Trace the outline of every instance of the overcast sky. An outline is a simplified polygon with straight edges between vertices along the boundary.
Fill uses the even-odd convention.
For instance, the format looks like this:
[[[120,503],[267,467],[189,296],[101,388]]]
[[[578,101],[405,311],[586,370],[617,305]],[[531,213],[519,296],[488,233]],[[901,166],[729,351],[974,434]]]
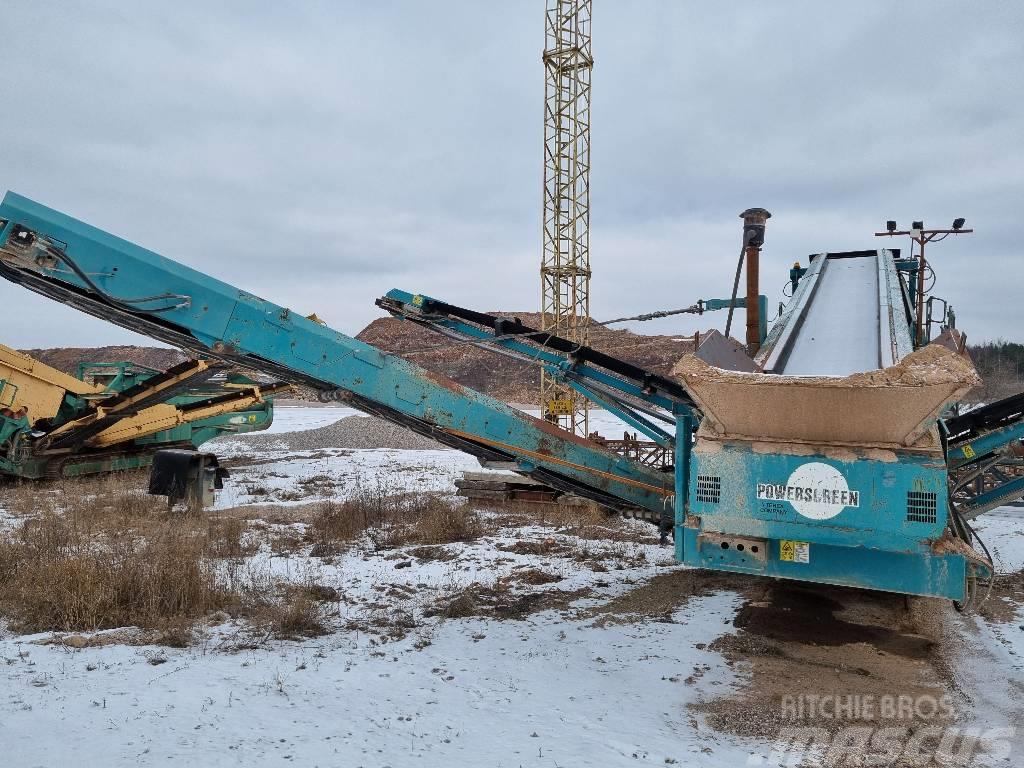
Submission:
[[[353,334],[379,314],[372,301],[394,286],[479,309],[537,310],[541,230],[544,3],[539,0],[412,2],[91,2],[3,1],[4,112],[0,124],[0,188],[11,189],[274,301]],[[772,211],[762,263],[763,289],[775,301],[793,262],[812,252],[877,247],[873,233],[888,218],[943,226],[963,215],[978,233],[948,240],[929,252],[939,276],[936,293],[950,299],[969,338],[1024,340],[1019,306],[1024,280],[1020,235],[1024,182],[1024,4],[1017,2],[710,2],[593,0],[592,310],[597,319],[688,305],[701,297],[728,296],[741,234],[738,212],[753,205]],[[3,343],[20,347],[150,343],[2,281]],[[640,331],[666,333],[724,325],[724,314],[644,324]]]

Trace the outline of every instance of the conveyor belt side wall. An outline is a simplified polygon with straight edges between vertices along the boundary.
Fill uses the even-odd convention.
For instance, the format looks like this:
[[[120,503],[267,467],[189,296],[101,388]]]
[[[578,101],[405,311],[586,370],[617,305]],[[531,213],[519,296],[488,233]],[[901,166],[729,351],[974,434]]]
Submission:
[[[892,252],[883,250],[820,254],[813,258],[807,273],[803,277],[787,312],[776,324],[757,360],[768,373],[791,375],[841,376],[890,367],[912,351],[912,343],[901,296],[899,279]]]

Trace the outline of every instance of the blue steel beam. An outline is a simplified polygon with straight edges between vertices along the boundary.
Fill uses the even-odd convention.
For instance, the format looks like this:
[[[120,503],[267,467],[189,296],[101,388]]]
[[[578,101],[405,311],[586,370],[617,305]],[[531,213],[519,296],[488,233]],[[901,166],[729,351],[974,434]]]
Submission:
[[[1024,420],[1008,426],[983,433],[974,439],[961,443],[949,448],[947,452],[947,462],[952,470],[980,460],[1016,442],[1024,441]]]
[[[575,345],[569,351],[553,351],[547,347],[557,342],[565,346],[573,343],[550,334],[521,326],[516,319],[507,320],[508,332],[499,334],[493,324],[505,319],[455,307],[428,296],[394,289],[376,303],[394,315],[431,328],[470,339],[477,339],[513,352],[519,356],[536,360],[590,378],[668,411],[672,411],[676,403],[681,402],[692,408],[693,401],[680,383],[641,369],[636,366],[611,357],[591,348]],[[480,322],[475,324],[456,317],[436,312],[437,306],[451,312],[458,311],[480,318]],[[601,362],[601,358],[620,370],[610,373]],[[524,343],[524,339],[535,343]]]
[[[747,309],[747,301],[746,297],[737,297],[734,302],[732,299],[704,299],[697,303],[706,311],[713,311],[727,309],[732,305],[736,308]],[[765,342],[767,335],[767,297],[764,295],[758,295],[757,300],[758,307],[759,337],[760,344]]]
[[[326,391],[362,410],[394,421],[481,458],[516,462],[520,470],[556,488],[570,490],[614,507],[660,511],[673,490],[671,478],[491,398],[214,278],[9,191],[0,205],[0,276],[49,297],[106,320],[209,357],[231,361]]]
[[[958,509],[965,519],[971,520],[993,509],[1015,501],[1024,496],[1024,475],[1001,483],[987,492],[978,495],[972,498],[967,502],[958,505]]]
[[[674,448],[674,436],[654,424],[632,409],[613,398],[588,386],[584,383],[571,378],[567,380],[568,385],[585,397],[606,410],[614,413],[628,425],[638,430],[662,447],[667,448]]]
[[[690,408],[687,404],[658,389],[645,385],[642,379],[631,380],[618,373],[611,373],[592,363],[574,358],[571,353],[563,353],[523,341],[548,338],[543,334],[518,331],[506,335],[498,332],[499,327],[486,327],[432,311],[432,307],[450,305],[422,294],[413,294],[395,289],[376,302],[397,317],[408,320],[450,337],[469,342],[479,341],[482,348],[509,353],[516,358],[540,363],[549,375],[562,381],[665,448],[674,446],[674,436],[653,422],[648,416],[653,416],[668,424],[675,424],[674,411],[680,408]],[[623,401],[623,396],[645,403],[644,407]],[[665,413],[649,410],[646,406],[662,409]]]

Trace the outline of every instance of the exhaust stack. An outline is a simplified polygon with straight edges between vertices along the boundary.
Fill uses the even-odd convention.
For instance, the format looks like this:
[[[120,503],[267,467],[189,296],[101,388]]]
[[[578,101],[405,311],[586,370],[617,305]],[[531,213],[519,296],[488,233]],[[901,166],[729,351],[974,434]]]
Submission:
[[[758,310],[759,282],[759,254],[764,242],[765,224],[771,215],[765,208],[749,208],[740,214],[744,224],[744,234],[746,270],[746,341],[747,353],[752,357],[760,350],[760,339]]]

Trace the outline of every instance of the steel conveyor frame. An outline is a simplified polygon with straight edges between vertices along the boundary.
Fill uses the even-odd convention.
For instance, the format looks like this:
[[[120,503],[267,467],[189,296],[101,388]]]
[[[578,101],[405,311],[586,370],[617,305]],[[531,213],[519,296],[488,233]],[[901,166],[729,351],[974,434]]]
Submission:
[[[218,280],[13,193],[8,193],[0,206],[0,276],[50,298],[129,329],[201,355],[259,370],[282,380],[309,385],[332,397],[487,461],[515,462],[519,471],[562,491],[571,491],[617,510],[660,514],[674,490],[672,476],[634,462],[491,398]]]

